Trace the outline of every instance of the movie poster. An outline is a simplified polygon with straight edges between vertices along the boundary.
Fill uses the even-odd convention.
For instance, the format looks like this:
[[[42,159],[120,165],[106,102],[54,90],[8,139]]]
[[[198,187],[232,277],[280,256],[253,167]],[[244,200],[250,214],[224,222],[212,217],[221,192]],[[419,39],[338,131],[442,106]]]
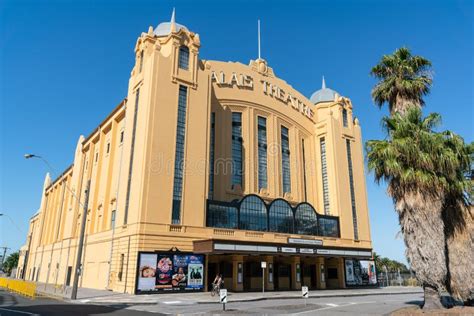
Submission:
[[[156,274],[156,270],[157,254],[143,254],[140,256],[139,269],[138,284],[138,288],[145,290],[154,290],[155,286]]]
[[[195,291],[204,289],[204,255],[182,254],[157,253],[153,254],[149,253],[139,253],[139,266],[137,286],[137,293],[144,292],[179,291]]]
[[[157,269],[156,284],[156,288],[161,289],[172,288],[172,282],[171,284],[173,269],[173,265],[172,256],[166,255],[160,255],[162,254],[158,255]]]
[[[359,286],[376,285],[377,281],[374,261],[362,260],[352,259],[354,260],[345,260],[346,280],[346,285],[351,286]]]
[[[354,268],[353,260],[346,260],[345,263],[346,281],[347,284],[350,285],[355,285]]]
[[[203,259],[198,256],[190,256],[189,258],[188,271],[188,286],[189,288],[198,289],[203,289],[204,285],[203,277],[204,273],[203,268],[204,270]]]

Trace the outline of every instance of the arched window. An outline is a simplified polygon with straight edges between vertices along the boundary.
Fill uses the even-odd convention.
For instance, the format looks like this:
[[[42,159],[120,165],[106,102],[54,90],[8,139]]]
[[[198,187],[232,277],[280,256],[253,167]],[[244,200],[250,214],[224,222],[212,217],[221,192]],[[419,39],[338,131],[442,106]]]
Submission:
[[[287,201],[281,199],[277,199],[271,203],[269,210],[269,231],[275,232],[286,233],[293,233],[294,220],[292,208]]]
[[[248,230],[263,231],[267,231],[267,212],[265,204],[260,198],[256,196],[250,195],[243,199],[240,205],[240,220],[239,218],[240,229]]]
[[[179,58],[178,67],[185,70],[188,70],[189,66],[189,49],[188,47],[183,45],[184,46],[180,46],[179,51]]]
[[[310,204],[306,203],[302,203],[297,206],[295,213],[295,234],[312,235],[317,235],[318,231],[317,222],[317,215],[315,210]]]

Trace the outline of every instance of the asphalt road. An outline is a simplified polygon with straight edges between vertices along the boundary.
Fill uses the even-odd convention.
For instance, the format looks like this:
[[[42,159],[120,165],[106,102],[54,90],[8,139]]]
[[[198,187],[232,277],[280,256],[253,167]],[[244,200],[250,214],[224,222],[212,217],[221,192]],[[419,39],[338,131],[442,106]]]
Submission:
[[[104,314],[111,315],[126,315],[137,316],[141,315],[145,316],[156,315],[160,315],[160,314],[131,310],[120,308],[87,304],[75,304],[47,298],[37,298],[33,300],[1,290],[0,291],[0,316],[14,316],[43,315],[59,316],[72,315],[76,316],[83,315],[100,315]]]
[[[38,315],[100,315],[104,314],[113,315],[217,315],[291,315],[299,316],[320,315],[388,315],[393,311],[403,307],[421,303],[422,299],[422,294],[384,295],[375,295],[356,297],[307,299],[306,306],[303,299],[290,299],[268,300],[240,303],[229,302],[226,306],[226,312],[222,311],[222,304],[204,304],[186,303],[178,300],[165,304],[161,303],[150,305],[118,306],[110,306],[70,303],[44,298],[38,298],[34,300],[30,300],[17,295],[6,292],[0,290],[0,316]]]
[[[218,304],[191,304],[185,305],[177,299],[175,302],[168,302],[166,309],[162,304],[154,305],[146,305],[129,307],[137,310],[159,312],[169,315],[215,315],[219,314],[224,315],[293,315],[298,316],[321,315],[388,315],[392,312],[400,308],[421,304],[423,298],[422,294],[401,294],[399,295],[376,295],[353,297],[325,298],[309,298],[305,304],[304,299],[288,299],[268,300],[239,303],[230,303],[226,304],[226,312],[222,312],[222,306]]]

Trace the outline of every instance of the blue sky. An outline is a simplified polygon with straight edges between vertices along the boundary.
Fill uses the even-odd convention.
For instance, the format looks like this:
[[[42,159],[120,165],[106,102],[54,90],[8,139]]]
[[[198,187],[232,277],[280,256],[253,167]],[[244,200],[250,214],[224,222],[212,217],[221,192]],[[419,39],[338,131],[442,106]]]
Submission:
[[[327,86],[352,99],[355,114],[360,120],[365,140],[383,137],[380,126],[380,118],[387,113],[387,109],[379,110],[372,102],[370,92],[375,81],[368,74],[382,56],[405,44],[414,52],[431,60],[434,66],[434,83],[431,94],[426,98],[426,112],[439,112],[443,118],[443,128],[453,130],[469,141],[473,141],[473,1],[463,1],[211,1],[49,1],[0,1],[0,211],[10,215],[18,226],[20,231],[5,217],[0,218],[0,245],[17,249],[25,242],[28,220],[38,208],[46,167],[38,160],[24,160],[23,153],[31,152],[44,156],[60,172],[72,162],[75,145],[80,134],[88,134],[126,96],[128,80],[134,59],[133,49],[138,36],[150,26],[169,20],[172,8],[176,7],[177,21],[201,36],[200,58],[247,63],[257,55],[257,18],[262,22],[262,55],[277,74],[308,97],[321,86],[321,76],[325,75]],[[372,175],[367,174],[367,184],[374,250],[385,256],[404,261],[403,239],[396,239],[399,223],[391,201],[386,195],[385,187],[374,184]]]

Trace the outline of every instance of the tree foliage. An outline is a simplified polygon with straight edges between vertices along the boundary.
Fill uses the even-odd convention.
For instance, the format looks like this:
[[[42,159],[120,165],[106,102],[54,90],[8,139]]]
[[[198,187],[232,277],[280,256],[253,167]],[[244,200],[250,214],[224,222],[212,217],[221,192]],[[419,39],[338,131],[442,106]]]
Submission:
[[[408,267],[405,264],[395,260],[392,260],[386,257],[382,257],[375,253],[374,254],[374,259],[378,272],[382,272],[383,267],[386,267],[388,272],[396,272],[400,271],[400,273],[408,273],[409,271]]]
[[[371,140],[366,143],[369,170],[374,171],[376,182],[384,181],[390,184],[396,199],[402,195],[408,190],[420,191],[432,195],[437,195],[440,191],[463,198],[470,189],[470,183],[465,177],[465,171],[470,168],[470,148],[461,137],[449,131],[435,132],[434,128],[440,124],[441,118],[439,114],[433,113],[423,118],[420,109],[412,106],[405,115],[396,112],[392,117],[383,117],[382,122],[388,138],[384,140]]]
[[[408,48],[404,47],[398,49],[392,54],[383,56],[378,64],[372,68],[371,75],[380,80],[372,90],[372,97],[375,103],[381,108],[387,102],[391,114],[398,112],[402,113],[406,111],[411,103],[419,107],[424,106],[423,96],[428,94],[432,85],[431,66],[431,62],[420,56],[413,56]]]
[[[19,253],[17,252],[13,252],[15,253],[10,254],[5,260],[3,264],[3,270],[9,275],[11,272],[13,268],[17,267],[19,258]]]

